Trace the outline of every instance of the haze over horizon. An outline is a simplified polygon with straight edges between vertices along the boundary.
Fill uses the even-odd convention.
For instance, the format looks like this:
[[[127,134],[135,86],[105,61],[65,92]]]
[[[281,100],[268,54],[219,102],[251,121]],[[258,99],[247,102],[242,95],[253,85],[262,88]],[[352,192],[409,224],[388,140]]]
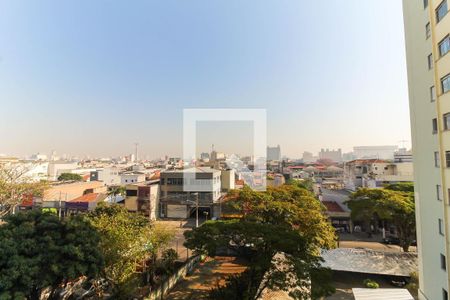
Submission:
[[[130,4],[105,1],[54,2],[4,1],[0,2],[0,105],[3,113],[0,119],[0,153],[23,156],[39,152],[49,154],[51,150],[76,156],[108,157],[134,153],[134,142],[139,142],[139,152],[152,159],[166,155],[180,156],[182,152],[182,114],[184,108],[263,108],[267,110],[268,146],[281,145],[282,154],[296,159],[305,151],[316,153],[322,148],[342,148],[345,153],[360,145],[400,145],[403,139],[410,145],[410,129],[402,10],[400,1],[389,0],[308,2],[288,1],[165,1],[157,2],[137,1]],[[242,153],[248,150],[251,130],[248,124],[236,124],[227,129],[214,126],[201,126],[200,152],[210,150],[209,145],[214,143],[218,151]]]

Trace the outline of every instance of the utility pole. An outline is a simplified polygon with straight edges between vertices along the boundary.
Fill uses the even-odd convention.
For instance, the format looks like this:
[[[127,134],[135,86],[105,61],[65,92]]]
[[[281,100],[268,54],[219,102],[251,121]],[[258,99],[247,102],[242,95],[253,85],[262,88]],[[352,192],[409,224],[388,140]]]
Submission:
[[[199,217],[198,213],[199,205],[199,195],[200,194],[196,193],[196,228],[200,227],[199,226]]]
[[[59,201],[59,213],[58,214],[60,220],[61,218],[61,192],[60,190]]]

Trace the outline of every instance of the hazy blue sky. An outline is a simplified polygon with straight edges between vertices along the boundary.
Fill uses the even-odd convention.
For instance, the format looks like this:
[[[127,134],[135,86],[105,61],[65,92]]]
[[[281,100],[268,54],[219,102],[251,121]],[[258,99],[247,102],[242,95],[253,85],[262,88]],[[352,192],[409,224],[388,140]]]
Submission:
[[[268,121],[268,144],[281,144],[283,154],[299,158],[304,150],[316,151],[323,147],[350,149],[355,145],[396,144],[401,140],[410,140],[402,11],[400,0],[261,1],[224,0],[182,1],[36,1],[2,0],[0,7],[0,152],[21,155],[55,150],[59,153],[100,156],[119,155],[132,152],[135,140],[141,144],[141,151],[152,157],[182,154],[182,108],[266,108]],[[232,134],[225,137],[216,135],[216,139],[233,140]]]

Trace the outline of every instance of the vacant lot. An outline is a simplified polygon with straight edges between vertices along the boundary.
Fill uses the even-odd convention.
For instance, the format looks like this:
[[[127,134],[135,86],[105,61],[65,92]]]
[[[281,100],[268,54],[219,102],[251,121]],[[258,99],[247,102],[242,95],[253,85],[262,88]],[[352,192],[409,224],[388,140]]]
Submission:
[[[165,299],[176,300],[188,300],[206,299],[210,289],[215,287],[218,285],[223,285],[226,277],[243,272],[246,268],[246,261],[242,259],[233,257],[215,257],[213,258],[209,258],[204,262],[199,264],[193,271],[191,275],[187,276],[176,285],[166,297]]]

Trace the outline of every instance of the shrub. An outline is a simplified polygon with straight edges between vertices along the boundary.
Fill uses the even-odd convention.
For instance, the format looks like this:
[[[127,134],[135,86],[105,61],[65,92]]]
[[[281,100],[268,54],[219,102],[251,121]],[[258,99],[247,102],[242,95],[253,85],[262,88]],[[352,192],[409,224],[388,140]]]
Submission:
[[[365,287],[369,288],[373,288],[374,289],[379,288],[379,284],[376,282],[370,279],[365,279],[363,283],[364,283]]]

